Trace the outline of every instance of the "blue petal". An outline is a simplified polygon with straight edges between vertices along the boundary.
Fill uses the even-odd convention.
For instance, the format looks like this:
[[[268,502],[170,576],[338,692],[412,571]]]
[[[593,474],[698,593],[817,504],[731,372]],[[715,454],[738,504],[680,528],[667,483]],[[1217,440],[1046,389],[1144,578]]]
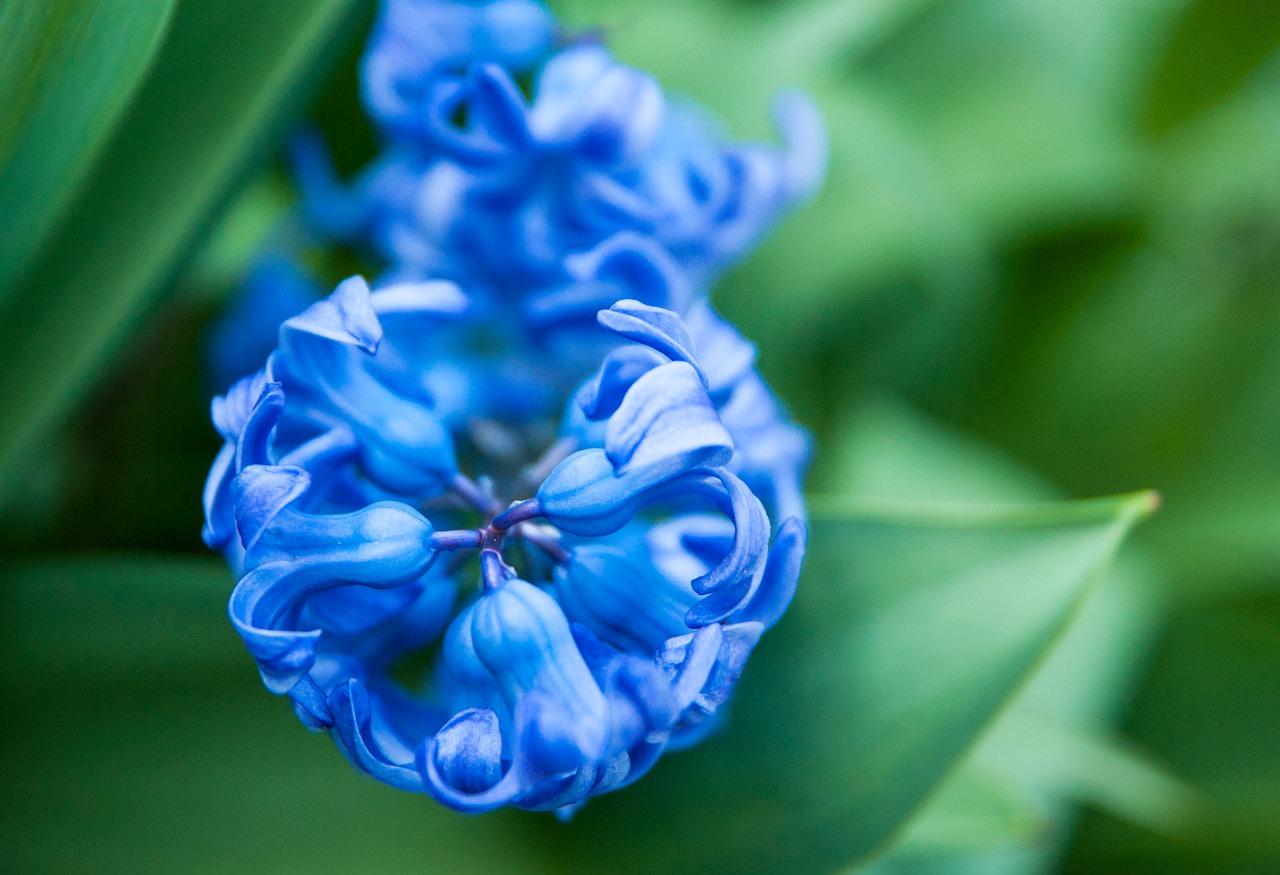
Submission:
[[[648,346],[660,352],[673,361],[684,361],[696,368],[705,385],[706,380],[697,363],[693,341],[686,326],[677,313],[665,309],[649,306],[635,300],[624,300],[616,303],[609,309],[600,313],[597,318],[602,326],[620,336]]]
[[[335,719],[333,731],[341,746],[353,763],[378,779],[394,787],[412,792],[423,792],[424,788],[422,777],[415,767],[391,761],[381,750],[373,727],[368,695],[359,681],[351,680],[333,689],[328,700]]]
[[[430,544],[431,525],[414,511],[401,505],[385,502],[342,516],[320,516],[287,511],[279,512],[260,533],[247,560],[251,568],[232,593],[228,609],[233,623],[258,661],[266,685],[275,693],[285,693],[304,676],[314,660],[314,650],[320,632],[296,628],[305,599],[318,592],[353,583],[389,588],[409,583],[423,574],[436,556]]]
[[[477,813],[493,810],[513,801],[522,791],[521,773],[515,763],[502,775],[501,751],[502,743],[497,717],[490,711],[482,709],[468,709],[459,713],[419,750],[417,767],[425,780],[427,791],[438,801],[462,812]],[[502,776],[491,782],[484,783],[495,774]]]
[[[313,487],[300,509],[311,509],[320,504],[326,496],[323,490],[315,489],[313,484],[326,482],[340,477],[347,465],[358,456],[360,449],[359,443],[353,432],[344,426],[339,425],[291,449],[278,459],[278,465],[302,468],[310,474]]]
[[[279,421],[285,407],[285,397],[280,382],[262,382],[260,395],[256,400],[238,435],[236,454],[236,471],[251,465],[271,464],[269,445],[272,433]]]
[[[445,316],[456,316],[465,312],[468,306],[467,298],[455,283],[437,280],[420,282],[404,282],[383,287],[369,296],[370,307],[385,327],[388,317],[417,317],[426,316],[433,320]],[[413,328],[424,327],[416,321],[408,324]]]
[[[719,407],[720,420],[733,437],[738,450],[729,465],[763,500],[769,502],[774,513],[781,518],[796,517],[802,520],[807,516],[803,492],[803,474],[810,455],[810,441],[805,431],[791,421],[758,374],[753,372],[736,385],[727,401]]]
[[[773,544],[761,583],[755,595],[747,605],[733,615],[732,621],[737,623],[752,622],[760,623],[766,629],[772,627],[782,617],[794,596],[806,547],[807,530],[803,522],[794,517],[786,520],[781,526]]]
[[[484,793],[495,786],[503,776],[502,743],[498,716],[488,709],[467,709],[454,716],[435,736],[434,763],[443,784],[458,794],[474,795]]]
[[[711,624],[691,633],[669,640],[657,658],[658,664],[669,672],[673,680],[672,691],[678,711],[683,712],[692,705],[713,672],[724,638],[723,628],[718,624]]]
[[[266,621],[254,615],[260,612],[256,608],[267,599],[273,586],[288,575],[293,567],[285,563],[272,563],[255,568],[242,579],[233,592],[229,604],[229,616],[250,653],[257,662],[264,684],[270,692],[279,695],[287,693],[306,675],[315,660],[315,648],[321,633],[317,630],[273,629],[280,617],[269,617]],[[288,604],[277,614],[287,610]]]
[[[773,109],[776,126],[783,136],[785,148],[782,174],[787,199],[793,201],[809,197],[817,190],[825,175],[827,160],[827,138],[821,114],[811,98],[799,91],[789,90],[779,95],[775,100]]]
[[[440,80],[429,87],[426,110],[427,130],[432,140],[461,162],[485,164],[508,157],[528,143],[527,109],[521,92],[508,71],[497,65],[481,64],[471,69],[463,80]],[[466,127],[459,127],[455,119],[465,111]]]
[[[534,137],[545,146],[573,147],[590,160],[602,164],[633,163],[649,148],[658,132],[665,108],[661,89],[649,75],[616,63],[605,50],[597,46],[581,46],[566,50],[552,57],[543,68],[536,85],[536,97],[529,115],[529,125]]]
[[[742,380],[752,373],[756,354],[756,347],[744,339],[736,329],[717,315],[705,301],[698,301],[686,314],[685,321],[697,350],[697,355],[707,377],[709,390],[718,405],[723,402]]]
[[[480,5],[480,19],[472,27],[472,51],[477,57],[495,60],[515,68],[523,68],[533,63],[550,48],[555,38],[556,24],[551,14],[543,4],[534,0],[496,0]]]
[[[612,720],[610,746],[613,750],[628,750],[653,735],[670,728],[679,716],[679,704],[669,679],[649,654],[647,658],[623,655],[614,661],[605,681],[605,690],[611,701]]]
[[[629,231],[620,231],[587,252],[573,254],[565,258],[564,265],[571,278],[570,283],[530,295],[524,306],[525,316],[536,331],[544,332],[575,325],[595,325],[596,313],[622,299],[636,299],[648,305],[675,310],[683,310],[690,295],[687,282],[679,266],[667,251],[651,239]]]
[[[590,544],[574,548],[569,562],[557,582],[556,593],[567,618],[583,624],[601,640],[620,649],[647,655],[656,651],[667,639],[688,632],[683,618],[699,597],[688,585],[665,577],[638,555],[615,546]]]
[[[694,633],[670,640],[657,660],[673,677],[673,688],[680,711],[680,722],[685,726],[702,722],[728,700],[750,654],[765,629],[759,624],[751,623],[707,626]]]
[[[600,367],[594,380],[584,385],[575,399],[575,404],[589,420],[601,420],[610,417],[617,409],[628,391],[638,378],[654,368],[665,363],[666,359],[657,351],[639,345],[629,344],[610,353]]]
[[[700,466],[722,465],[732,457],[734,446],[731,437],[721,424],[700,377],[693,367],[684,362],[673,362],[650,370],[635,381],[610,419],[606,434],[605,451],[618,474],[656,465],[676,465],[682,470]]]
[[[310,475],[302,468],[287,466],[250,465],[244,468],[232,483],[232,493],[235,506],[236,525],[246,550],[251,550],[263,532],[281,511],[304,493],[310,485]]]
[[[208,359],[215,384],[220,387],[231,385],[235,380],[259,368],[276,345],[280,324],[306,309],[322,295],[316,283],[290,258],[274,253],[260,258],[252,268],[233,304],[214,324],[208,335]]]
[[[441,647],[441,658],[437,666],[437,685],[452,710],[459,711],[474,708],[492,711],[500,716],[509,733],[513,731],[510,722],[510,713],[497,680],[475,651],[470,612],[464,611],[454,618],[447,629]]]
[[[366,680],[371,683],[381,674],[390,672],[402,657],[437,643],[453,618],[458,586],[448,572],[447,563],[436,562],[415,582],[387,589],[356,585],[339,587],[315,594],[307,600],[300,625],[318,627],[326,634],[325,643],[333,648],[329,651],[349,656],[363,667]],[[426,721],[410,714],[408,718],[419,731]],[[386,699],[390,693],[379,690],[379,696]],[[387,690],[400,690],[399,685],[391,684]],[[433,703],[432,709],[438,711],[444,705]]]
[[[553,525],[569,533],[586,537],[597,537],[615,532],[632,519],[641,508],[687,491],[681,475],[689,473],[677,458],[662,466],[652,465],[618,474],[602,449],[587,449],[573,454],[554,469],[538,490],[537,499],[544,514]]]
[[[561,608],[543,591],[521,580],[511,580],[484,594],[469,610],[475,652],[492,673],[521,724],[521,743],[532,768],[547,773],[570,771],[600,756],[606,739],[606,701],[578,651]]]
[[[205,520],[201,535],[206,545],[214,549],[222,549],[229,544],[236,533],[233,502],[231,495],[231,483],[235,475],[235,446],[227,442],[219,451],[207,476],[202,497]]]
[[[769,521],[762,505],[741,480],[721,468],[710,472],[720,484],[720,489],[712,488],[705,492],[734,523],[734,535],[730,548],[714,569],[690,582],[694,591],[708,595],[692,608],[685,620],[692,628],[719,621],[746,603],[755,593],[763,576],[770,531]]]
[[[350,240],[367,231],[374,217],[374,203],[364,191],[344,185],[338,177],[325,142],[317,130],[303,129],[289,140],[289,158],[308,219],[326,234],[341,240]]]
[[[730,696],[742,672],[751,653],[764,631],[764,627],[758,622],[726,624],[723,628],[723,638],[714,666],[695,701],[696,706],[706,714],[714,713]]]
[[[237,441],[254,408],[262,395],[267,383],[266,371],[260,370],[239,380],[230,387],[225,394],[214,398],[211,403],[211,418],[215,428],[226,441],[233,443]]]
[[[311,338],[321,338],[353,346],[371,354],[376,351],[382,336],[382,330],[370,301],[369,289],[363,277],[353,276],[340,283],[333,293],[282,324],[279,331],[279,345],[287,349],[292,345],[306,342]]]
[[[376,376],[376,361],[370,353],[383,335],[367,286],[357,277],[342,283],[333,295],[281,327],[281,348],[273,355],[268,372],[279,379],[289,393],[291,417],[309,417],[333,425],[343,422],[358,438],[364,472],[379,485],[396,494],[421,498],[438,494],[457,473],[452,437],[426,399],[401,396]],[[405,310],[405,298],[417,290],[392,290],[379,303],[400,314]],[[429,299],[419,305],[432,313],[439,303]],[[452,287],[442,286],[438,289],[453,301]],[[443,310],[454,306],[446,300]]]
[[[730,549],[734,533],[734,523],[725,517],[706,513],[684,513],[654,526],[646,533],[645,542],[649,556],[655,567],[671,580],[690,581],[707,573]]]
[[[365,100],[375,118],[401,135],[420,134],[422,94],[438,76],[460,70],[475,62],[492,61],[523,69],[549,50],[554,36],[554,21],[545,7],[533,0],[500,0],[484,3],[407,0],[389,0],[377,25],[363,64],[361,78]]]
[[[418,582],[383,590],[357,585],[339,587],[318,593],[306,601],[306,616],[327,633],[350,636],[369,631],[372,627],[400,616],[422,596],[423,588]],[[442,623],[436,631],[444,629]]]

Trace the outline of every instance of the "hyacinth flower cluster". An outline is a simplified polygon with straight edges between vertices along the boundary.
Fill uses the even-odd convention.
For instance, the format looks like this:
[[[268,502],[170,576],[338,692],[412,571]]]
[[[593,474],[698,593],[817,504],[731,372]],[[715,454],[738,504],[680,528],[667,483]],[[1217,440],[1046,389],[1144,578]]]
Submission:
[[[538,3],[388,0],[368,48],[363,73],[368,109],[387,140],[386,152],[350,185],[333,178],[317,142],[303,143],[298,164],[308,208],[320,232],[376,257],[385,271],[373,285],[352,276],[325,297],[299,303],[297,272],[270,270],[258,282],[279,285],[288,315],[264,364],[213,401],[213,423],[224,440],[205,487],[205,541],[225,554],[239,579],[228,609],[270,692],[287,696],[304,725],[329,732],[353,765],[389,784],[470,813],[510,805],[568,815],[593,796],[635,781],[665,752],[696,743],[716,727],[753,647],[785,611],[794,593],[805,547],[803,478],[809,443],[760,378],[752,345],[710,308],[705,291],[713,277],[819,181],[822,158],[821,125],[801,97],[783,103],[784,148],[729,143],[698,110],[671,102],[649,76],[615,62],[593,39],[566,35]]]

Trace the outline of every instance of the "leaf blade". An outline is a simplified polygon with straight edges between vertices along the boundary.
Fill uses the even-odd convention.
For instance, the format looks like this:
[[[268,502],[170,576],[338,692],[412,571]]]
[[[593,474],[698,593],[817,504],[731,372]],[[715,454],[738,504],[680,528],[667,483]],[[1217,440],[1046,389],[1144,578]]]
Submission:
[[[249,158],[264,143],[301,88],[310,69],[357,4],[352,0],[293,0],[265,5],[245,0],[213,4],[183,4],[152,73],[97,166],[92,180],[74,205],[75,220],[66,224],[27,273],[0,317],[0,339],[7,351],[0,369],[0,473],[18,461],[24,451],[65,414],[136,322]]]
[[[46,238],[141,83],[161,45],[177,0],[143,0],[126,4],[116,0],[3,0],[0,4],[0,43],[7,49],[0,58],[0,214],[6,217],[0,225],[0,301],[25,262]]]
[[[822,871],[848,864],[875,851],[894,834],[1036,666],[1061,634],[1134,521],[1153,509],[1147,493],[1117,499],[1022,508],[859,505],[815,518],[805,580],[791,613],[765,641],[745,676],[725,737],[710,740],[695,752],[666,758],[651,775],[618,797],[598,799],[570,825],[541,835],[575,871],[596,871],[604,859],[620,871]],[[704,814],[731,804],[736,816],[720,822]]]

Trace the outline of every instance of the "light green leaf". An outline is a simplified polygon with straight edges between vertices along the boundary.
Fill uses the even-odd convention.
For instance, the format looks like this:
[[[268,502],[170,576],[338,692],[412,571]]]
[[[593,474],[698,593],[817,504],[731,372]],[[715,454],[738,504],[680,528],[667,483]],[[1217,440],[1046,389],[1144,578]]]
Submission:
[[[1018,845],[1033,845],[1052,830],[1050,819],[1039,800],[1029,796],[1022,782],[982,762],[966,760],[938,789],[925,806],[905,827],[894,842],[895,861],[924,856],[952,856],[958,852],[988,852]]]
[[[858,871],[864,875],[919,875],[970,871],[1003,875],[1042,872],[1068,834],[1079,802],[1108,803],[1112,797],[1083,790],[1097,777],[1087,772],[1093,762],[1068,744],[1037,746],[1035,734],[1023,729],[1048,723],[1047,738],[1082,738],[1113,751],[1105,742],[1124,692],[1133,683],[1160,611],[1145,563],[1130,553],[1092,594],[1042,666],[895,840],[888,856]],[[857,497],[923,501],[1007,502],[1051,499],[1057,494],[1048,483],[985,443],[930,419],[900,403],[884,397],[866,400],[846,416],[837,432],[842,441],[827,456],[828,482]],[[1161,822],[1170,807],[1169,797],[1154,792],[1133,801],[1123,792],[1151,785],[1140,782],[1118,789],[1127,811]]]
[[[1042,666],[895,839],[884,858],[856,870],[861,875],[950,875],[959,871],[989,875],[1032,875],[1044,872],[1060,854],[1075,825],[1080,804],[1101,808],[1167,833],[1186,833],[1200,809],[1192,792],[1146,754],[1115,738],[1110,727],[1143,662],[1157,616],[1143,566],[1131,557],[1112,569],[1103,585],[1094,591]]]
[[[0,367],[0,472],[21,459],[23,451],[64,415],[141,317],[165,278],[178,267],[180,259],[252,155],[268,143],[286,115],[299,110],[300,86],[315,82],[321,58],[335,47],[335,37],[355,6],[354,0],[281,0],[266,4],[249,0],[222,0],[216,3],[184,3],[178,11],[169,36],[147,80],[95,168],[93,177],[73,206],[74,219],[65,223],[24,277],[6,308],[0,311],[0,340],[6,352]]]
[[[176,0],[0,0],[0,139],[0,265],[0,302],[22,266],[52,229],[142,79],[160,44]]]
[[[551,853],[584,871],[651,872],[824,871],[850,863],[880,847],[921,803],[1057,640],[1134,521],[1154,506],[1149,493],[1114,499],[1022,508],[922,507],[818,503],[804,579],[794,607],[777,630],[765,639],[743,679],[726,734],[689,753],[665,758],[650,776],[625,792],[593,802],[566,828],[544,830]],[[735,811],[728,819],[713,816],[725,806]]]
[[[1280,557],[1279,456],[1259,451],[1280,429],[1280,361],[1275,342],[1280,325],[1275,229],[1280,218],[1280,78],[1273,75],[1257,81],[1239,97],[1165,139],[1163,151],[1151,161],[1153,227],[1137,246],[1118,257],[1093,255],[1056,294],[1060,301],[1019,332],[985,379],[984,426],[1073,492],[1087,493],[1115,483],[1157,483],[1167,498],[1168,513],[1144,537],[1144,547],[1166,567],[1169,588],[1199,598],[1273,587]],[[1037,296],[1049,270],[1040,273],[1022,292],[1026,299]]]

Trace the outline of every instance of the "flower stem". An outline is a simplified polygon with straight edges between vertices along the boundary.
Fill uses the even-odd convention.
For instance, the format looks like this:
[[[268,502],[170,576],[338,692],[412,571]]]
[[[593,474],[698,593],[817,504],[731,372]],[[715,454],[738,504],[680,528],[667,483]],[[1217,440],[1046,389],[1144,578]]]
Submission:
[[[513,505],[493,518],[491,525],[496,529],[502,531],[509,530],[518,524],[543,515],[541,504],[537,498],[531,498]]]

